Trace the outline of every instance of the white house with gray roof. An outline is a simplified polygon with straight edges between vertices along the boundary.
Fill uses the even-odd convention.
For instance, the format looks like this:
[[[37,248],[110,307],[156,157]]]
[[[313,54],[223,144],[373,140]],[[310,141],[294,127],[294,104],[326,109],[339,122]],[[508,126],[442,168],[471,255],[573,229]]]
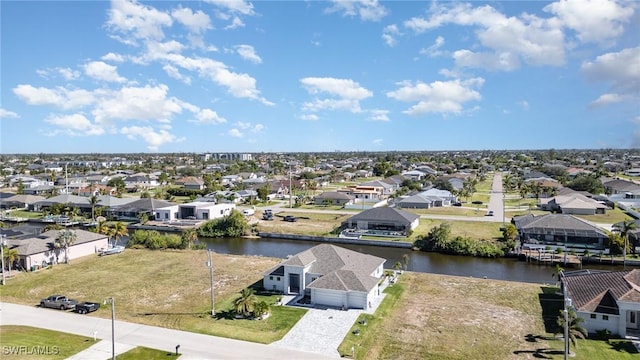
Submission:
[[[264,273],[263,286],[268,290],[281,292],[285,294],[303,294],[309,297],[311,304],[332,307],[366,309],[375,298],[380,295],[379,284],[384,274],[383,265],[386,260],[372,255],[364,254],[333,245],[327,244],[320,244],[289,258],[270,270]]]

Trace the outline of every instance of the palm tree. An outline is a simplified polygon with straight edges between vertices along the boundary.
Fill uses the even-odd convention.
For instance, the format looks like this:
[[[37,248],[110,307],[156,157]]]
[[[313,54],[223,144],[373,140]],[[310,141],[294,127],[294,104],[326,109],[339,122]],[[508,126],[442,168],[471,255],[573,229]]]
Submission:
[[[129,234],[126,225],[122,222],[117,222],[114,227],[113,230],[114,230],[113,234],[115,237],[115,242],[117,245],[119,238],[130,235]]]
[[[92,221],[95,221],[95,208],[97,204],[101,201],[96,195],[92,195],[89,199],[89,204],[91,205],[92,215]]]
[[[574,309],[570,307],[567,310],[568,324],[568,329],[569,339],[572,345],[575,347],[577,346],[577,338],[583,339],[587,338],[588,334],[587,330],[582,326],[584,319],[578,317]],[[563,310],[560,310],[560,315],[557,320],[558,330],[556,331],[564,331],[565,322],[564,318],[564,314]]]
[[[560,282],[563,275],[564,269],[558,264],[557,263],[553,275],[552,273],[552,277],[557,278],[557,282],[559,283]]]
[[[233,303],[234,307],[236,313],[241,315],[246,318],[254,309],[257,302],[257,299],[252,288],[246,288],[241,291],[240,297],[236,299]]]
[[[195,228],[189,228],[191,229],[186,229],[182,232],[182,236],[183,243],[187,242],[188,246],[188,249],[191,249],[192,243],[198,240],[198,234]]]
[[[409,256],[408,254],[404,254],[403,257],[403,267],[405,271],[407,270],[409,262]]]
[[[636,229],[637,227],[636,223],[632,220],[625,220],[619,230],[620,234],[624,241],[623,252],[623,270],[626,266],[626,255],[627,251],[629,234],[631,231]]]
[[[70,246],[73,245],[77,238],[77,234],[74,231],[66,229],[68,230],[60,230],[54,242],[54,247],[58,249],[64,249],[65,255],[65,263],[69,265],[69,258],[68,251]]]
[[[15,261],[19,259],[19,255],[17,249],[13,248],[9,248],[8,246],[4,246],[3,252],[4,256],[4,259],[8,266],[9,274],[10,277],[11,275],[12,265]],[[4,271],[4,269],[1,270]]]

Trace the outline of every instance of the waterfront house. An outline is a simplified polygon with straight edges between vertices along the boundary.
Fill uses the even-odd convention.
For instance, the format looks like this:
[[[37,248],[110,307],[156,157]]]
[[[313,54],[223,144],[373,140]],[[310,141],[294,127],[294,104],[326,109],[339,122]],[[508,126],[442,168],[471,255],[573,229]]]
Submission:
[[[189,202],[191,203],[173,205],[161,208],[155,209],[155,219],[159,221],[192,220],[210,220],[224,217],[229,215],[234,208],[235,210],[235,204],[231,203],[224,203],[218,204],[211,202]]]
[[[65,258],[64,249],[55,249],[54,244],[61,230],[50,230],[39,235],[12,239],[7,239],[7,246],[12,249],[16,249],[19,257],[16,268],[26,270],[34,270],[39,267],[45,267],[52,264],[64,262]],[[76,235],[76,240],[68,249],[69,260],[75,259],[85,256],[98,253],[100,249],[105,249],[108,245],[108,236],[83,230],[77,229],[73,230]]]
[[[512,221],[518,230],[518,235],[525,248],[528,244],[578,248],[581,249],[586,248],[603,250],[608,241],[608,234],[602,229],[572,215],[560,214],[548,214],[536,216],[531,214],[520,216],[515,216]]]
[[[366,210],[347,219],[342,225],[346,228],[350,229],[367,230],[374,232],[398,232],[407,235],[418,226],[420,216],[400,209],[385,207],[377,207]]]
[[[384,274],[383,265],[386,260],[382,258],[350,250],[330,244],[321,244],[293,256],[263,274],[263,282],[265,289],[290,294],[300,294],[308,298],[311,305],[345,308],[367,309],[375,298],[380,295],[379,285]]]
[[[583,324],[586,330],[591,333],[606,329],[612,333],[623,338],[630,334],[636,336],[640,334],[640,269],[626,271],[604,272],[579,271],[574,273],[565,273],[562,277],[562,287],[565,297],[569,299],[578,316],[584,320]]]

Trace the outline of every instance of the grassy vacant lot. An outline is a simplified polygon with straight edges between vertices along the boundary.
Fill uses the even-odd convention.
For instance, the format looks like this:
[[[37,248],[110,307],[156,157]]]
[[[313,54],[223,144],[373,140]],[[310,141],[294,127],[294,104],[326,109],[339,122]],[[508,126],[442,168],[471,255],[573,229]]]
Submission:
[[[360,335],[349,334],[338,349],[341,354],[350,357],[353,346],[357,359],[533,359],[537,358],[562,359],[563,342],[546,331],[543,319],[543,291],[539,285],[483,279],[405,272],[397,283],[386,290],[386,298],[374,315],[363,315],[351,330],[360,329]],[[639,356],[628,342],[583,340],[578,343],[576,360],[587,359],[629,359]],[[359,322],[366,318],[366,326]]]
[[[578,215],[576,216],[582,219],[596,223],[614,224],[615,223],[622,222],[626,220],[633,220],[632,218],[619,208],[614,209],[608,209],[605,214],[591,215]]]
[[[306,310],[274,306],[270,317],[262,321],[210,318],[210,286],[209,271],[205,264],[207,257],[206,251],[156,251],[128,249],[121,254],[103,257],[91,256],[75,261],[68,265],[61,264],[35,273],[22,273],[2,288],[3,301],[36,306],[40,299],[55,293],[63,294],[75,299],[98,301],[110,297],[115,297],[117,319],[121,320],[252,341],[266,343],[280,339],[297,321]],[[223,313],[229,310],[228,305],[241,289],[260,280],[262,272],[277,264],[278,260],[264,257],[223,255],[213,254],[216,312]],[[108,307],[102,307],[95,313],[88,315],[109,318],[110,314]]]
[[[413,232],[412,236],[407,241],[414,241],[417,237],[428,233],[431,228],[436,227],[443,223],[447,223],[450,224],[451,230],[451,234],[453,237],[460,236],[469,237],[473,239],[484,240],[492,240],[502,236],[500,229],[502,227],[502,223],[494,222],[472,221],[440,220],[442,219],[429,219],[421,218],[419,225]]]
[[[137,347],[125,353],[116,356],[116,359],[123,360],[135,360],[140,359],[151,360],[172,359],[176,359],[180,357],[180,355],[176,356],[175,353],[170,353],[165,351],[143,347]]]
[[[40,359],[44,358],[49,359],[65,359],[89,347],[94,344],[93,340],[87,337],[25,326],[4,325],[0,327],[0,337],[2,344],[2,359],[22,359],[27,358]]]
[[[287,209],[275,215],[273,221],[260,221],[258,227],[259,231],[264,232],[283,233],[309,235],[316,236],[323,236],[328,235],[351,215],[345,215],[322,213],[316,213],[296,212],[294,208],[291,210]],[[281,219],[286,215],[294,215],[299,219],[295,222],[286,222]]]

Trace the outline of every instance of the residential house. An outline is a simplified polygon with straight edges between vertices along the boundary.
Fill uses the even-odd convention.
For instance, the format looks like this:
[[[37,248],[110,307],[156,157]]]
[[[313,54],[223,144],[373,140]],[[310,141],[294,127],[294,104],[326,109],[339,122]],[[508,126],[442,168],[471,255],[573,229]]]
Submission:
[[[586,248],[603,250],[608,242],[608,234],[602,229],[572,215],[560,214],[548,214],[535,216],[531,214],[520,216],[515,216],[512,220],[518,231],[519,238],[525,248],[530,244],[552,245],[559,247]]]
[[[353,203],[355,197],[352,196],[345,193],[334,191],[326,191],[314,197],[314,201],[316,205],[337,205],[342,206]]]
[[[19,257],[17,269],[34,270],[39,267],[45,267],[51,264],[59,263],[65,261],[65,253],[63,249],[55,248],[54,244],[61,230],[50,230],[39,235],[25,238],[16,238],[7,240],[7,246],[12,249],[16,249]],[[76,240],[68,249],[69,260],[97,253],[101,249],[107,248],[108,244],[108,236],[79,229],[74,231],[76,235]]]
[[[382,231],[399,232],[407,235],[418,226],[420,216],[400,209],[385,207],[378,207],[366,210],[347,219],[341,226],[351,229]]]
[[[205,187],[205,183],[203,179],[192,176],[188,176],[177,180],[176,179],[175,184],[179,186],[183,186],[185,189],[194,190],[203,190]]]
[[[163,200],[150,198],[141,198],[134,201],[112,207],[109,211],[109,213],[119,219],[136,219],[145,214],[149,217],[150,220],[154,220],[156,210],[162,208],[173,206],[177,204],[172,202]],[[100,202],[97,206],[101,206]]]
[[[178,204],[156,209],[155,212],[155,219],[159,221],[192,220],[210,220],[224,217],[229,215],[234,208],[235,210],[235,204],[224,203],[218,204],[210,202],[192,202],[184,204]]]
[[[383,189],[381,194],[383,197],[387,197],[395,193],[395,187],[391,184],[388,183],[381,180],[375,180],[367,182],[358,184],[358,187],[370,187],[379,188]]]
[[[414,195],[402,198],[397,202],[397,206],[401,208],[413,208],[426,209],[436,207],[450,206],[457,201],[457,197],[447,190],[441,190],[433,188]]]
[[[541,198],[539,206],[541,210],[556,212],[564,214],[583,215],[605,214],[607,206],[601,203],[574,191],[573,193],[565,195],[558,195],[552,198]]]
[[[76,195],[81,196],[88,197],[100,195],[108,195],[115,196],[117,191],[116,188],[99,184],[93,184],[87,187],[84,187],[76,191]]]
[[[321,244],[293,256],[263,274],[263,282],[265,289],[282,292],[286,294],[303,294],[308,297],[312,305],[342,308],[368,309],[373,301],[380,295],[380,282],[384,275],[383,266],[386,260],[382,258],[350,250],[330,244]]]
[[[41,201],[45,199],[44,197],[36,195],[17,194],[1,200],[0,203],[0,208],[5,209],[25,209],[33,212],[35,202]]]
[[[418,170],[412,170],[403,172],[402,171],[402,175],[407,178],[414,181],[420,181],[427,175],[423,172]]]
[[[562,279],[562,287],[565,298],[571,299],[571,305],[576,311],[577,316],[584,320],[583,325],[590,335],[604,329],[608,330],[613,334],[623,338],[629,335],[639,336],[640,332],[640,269],[634,269],[625,271],[605,272],[580,271],[573,273],[565,273]]]

